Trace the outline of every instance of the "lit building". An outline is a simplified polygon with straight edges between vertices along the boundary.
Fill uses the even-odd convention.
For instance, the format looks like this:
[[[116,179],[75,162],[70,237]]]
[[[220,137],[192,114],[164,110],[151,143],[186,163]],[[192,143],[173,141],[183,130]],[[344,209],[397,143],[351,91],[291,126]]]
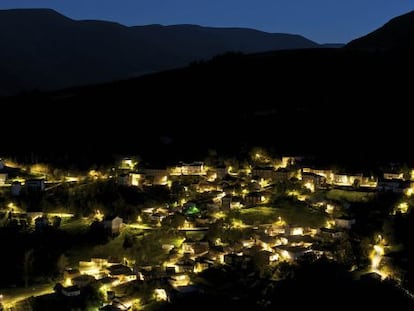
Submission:
[[[0,173],[0,186],[2,186],[6,184],[6,182],[8,175],[7,173]]]

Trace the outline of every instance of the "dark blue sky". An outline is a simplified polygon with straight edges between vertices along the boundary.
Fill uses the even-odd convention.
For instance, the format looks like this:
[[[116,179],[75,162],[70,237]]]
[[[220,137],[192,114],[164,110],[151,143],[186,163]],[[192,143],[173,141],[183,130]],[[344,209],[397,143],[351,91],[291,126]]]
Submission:
[[[320,43],[333,42],[345,42],[365,34],[377,28],[393,17],[414,10],[414,3],[410,0],[0,0],[0,9],[13,8],[45,7],[54,9],[74,19],[98,19],[116,21],[126,25],[161,24],[176,24],[187,23],[214,26],[237,26],[254,28],[270,32],[283,32],[300,34]]]

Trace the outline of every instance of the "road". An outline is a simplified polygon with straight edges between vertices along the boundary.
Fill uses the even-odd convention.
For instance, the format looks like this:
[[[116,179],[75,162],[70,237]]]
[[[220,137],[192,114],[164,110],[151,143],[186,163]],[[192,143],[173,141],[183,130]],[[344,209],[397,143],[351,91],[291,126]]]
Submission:
[[[54,285],[48,284],[40,285],[34,287],[24,288],[18,288],[0,289],[0,294],[4,296],[1,301],[6,309],[7,310],[14,306],[18,302],[33,296],[39,296],[55,292],[53,290]]]

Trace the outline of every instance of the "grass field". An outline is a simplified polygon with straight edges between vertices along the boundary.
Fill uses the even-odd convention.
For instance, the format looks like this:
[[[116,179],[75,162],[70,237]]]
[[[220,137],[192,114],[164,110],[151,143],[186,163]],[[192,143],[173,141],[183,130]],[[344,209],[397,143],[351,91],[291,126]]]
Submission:
[[[65,231],[71,234],[81,234],[86,232],[91,224],[91,220],[88,218],[81,218],[77,219],[71,219],[67,221],[62,222],[60,229]]]
[[[326,198],[328,199],[342,201],[346,201],[352,203],[356,203],[360,202],[363,203],[367,202],[371,200],[375,197],[375,193],[369,192],[350,191],[337,189],[333,189],[326,192]]]
[[[287,206],[282,208],[272,207],[260,207],[244,209],[241,210],[240,217],[243,222],[247,224],[253,224],[258,223],[262,224],[276,222],[279,216],[288,223],[296,224],[304,226],[309,226],[318,228],[324,224],[326,220],[326,217],[324,213],[304,207],[300,206],[296,206],[295,207],[293,203],[292,206]]]

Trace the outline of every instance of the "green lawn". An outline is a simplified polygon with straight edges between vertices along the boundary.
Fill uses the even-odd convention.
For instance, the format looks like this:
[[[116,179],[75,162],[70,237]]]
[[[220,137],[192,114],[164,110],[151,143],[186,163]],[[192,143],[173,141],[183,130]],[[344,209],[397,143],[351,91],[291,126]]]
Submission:
[[[241,220],[247,224],[262,223],[271,223],[277,221],[279,216],[288,223],[296,224],[304,226],[319,227],[323,225],[326,220],[326,216],[324,213],[307,208],[299,205],[297,207],[293,204],[290,206],[286,206],[282,208],[274,207],[260,207],[244,209],[240,210],[240,216]]]
[[[63,221],[60,227],[60,229],[65,231],[71,234],[81,234],[86,232],[91,224],[91,220],[87,218],[80,218],[78,219],[72,219],[65,221]]]
[[[359,202],[363,203],[367,202],[371,200],[375,197],[375,193],[369,192],[350,191],[337,189],[333,189],[326,192],[326,198],[329,199],[341,201],[345,201],[353,203],[357,203]]]

